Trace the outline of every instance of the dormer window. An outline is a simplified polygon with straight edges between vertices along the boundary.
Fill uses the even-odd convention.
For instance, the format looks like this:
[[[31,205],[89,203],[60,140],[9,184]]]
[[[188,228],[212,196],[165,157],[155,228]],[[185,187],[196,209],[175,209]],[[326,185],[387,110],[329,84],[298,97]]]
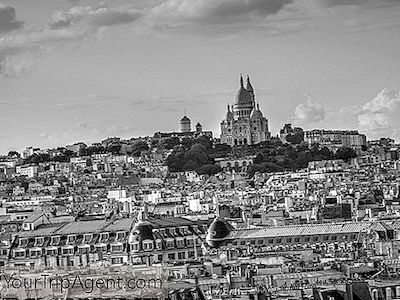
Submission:
[[[60,237],[58,236],[53,236],[51,239],[51,245],[58,245],[60,242]]]
[[[148,251],[153,250],[153,242],[143,242],[143,247],[144,251]]]
[[[19,247],[23,247],[22,248],[27,246],[28,242],[28,239],[24,238],[21,238],[19,241]]]
[[[83,239],[83,243],[84,243],[86,244],[91,242],[93,238],[93,235],[91,234],[85,234]]]
[[[74,243],[76,240],[76,236],[74,235],[69,235],[67,239],[67,243],[70,244]]]
[[[107,233],[101,233],[100,236],[100,242],[106,242],[109,238],[109,234]]]
[[[36,247],[40,247],[43,246],[44,242],[44,238],[42,237],[37,237],[35,240],[35,245]]]
[[[124,239],[126,234],[124,233],[126,232],[117,232],[116,236],[116,240],[119,241]]]

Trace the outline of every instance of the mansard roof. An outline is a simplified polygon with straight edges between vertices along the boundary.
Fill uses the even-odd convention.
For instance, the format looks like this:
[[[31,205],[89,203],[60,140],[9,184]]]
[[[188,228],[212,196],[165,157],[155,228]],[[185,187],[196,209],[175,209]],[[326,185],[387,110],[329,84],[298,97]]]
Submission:
[[[249,229],[240,229],[234,230],[230,232],[226,239],[251,239],[275,237],[298,236],[312,235],[357,233],[364,231],[372,225],[366,222],[352,223],[324,224],[310,224],[298,226],[286,226],[272,227]]]

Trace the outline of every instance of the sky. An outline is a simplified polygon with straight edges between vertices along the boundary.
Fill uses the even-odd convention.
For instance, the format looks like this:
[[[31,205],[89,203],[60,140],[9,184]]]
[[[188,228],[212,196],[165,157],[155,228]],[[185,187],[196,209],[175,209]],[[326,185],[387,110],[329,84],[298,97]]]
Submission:
[[[269,121],[271,134],[276,135],[286,122],[307,129],[321,128],[332,129],[357,129],[371,139],[382,137],[400,138],[400,0],[113,0],[106,1],[78,0],[0,0],[0,154],[13,150],[19,151],[28,146],[47,148],[83,141],[89,144],[113,136],[125,138],[152,135],[156,132],[179,130],[179,121],[185,110],[193,125],[200,121],[204,130],[212,130],[215,136],[220,136],[220,123],[226,113],[226,105],[232,103],[239,86],[239,76],[249,74],[261,109]]]

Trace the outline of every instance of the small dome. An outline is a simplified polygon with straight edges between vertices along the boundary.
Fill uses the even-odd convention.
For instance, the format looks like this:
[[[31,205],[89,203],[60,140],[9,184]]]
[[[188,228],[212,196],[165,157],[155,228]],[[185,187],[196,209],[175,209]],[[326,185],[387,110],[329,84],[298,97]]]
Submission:
[[[206,242],[212,247],[217,247],[222,244],[225,239],[231,231],[231,227],[224,219],[220,218],[216,218],[211,224],[208,230],[206,238]]]
[[[250,115],[250,118],[253,119],[262,119],[263,117],[263,115],[259,108],[259,106],[257,103],[257,107],[258,108],[254,107]]]
[[[131,232],[130,240],[131,244],[133,242],[138,242],[140,243],[144,240],[154,240],[153,231],[153,227],[151,223],[146,221],[141,221],[137,223],[136,223],[134,227]]]
[[[190,122],[190,119],[185,115],[180,121],[181,123],[184,122]]]
[[[202,125],[198,122],[196,125],[196,127],[202,127]]]

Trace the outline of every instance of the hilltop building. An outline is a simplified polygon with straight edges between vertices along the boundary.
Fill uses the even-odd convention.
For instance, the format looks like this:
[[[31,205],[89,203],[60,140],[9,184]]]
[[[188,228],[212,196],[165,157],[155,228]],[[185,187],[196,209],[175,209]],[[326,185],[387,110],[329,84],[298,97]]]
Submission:
[[[228,105],[225,119],[221,123],[221,143],[231,145],[229,146],[244,145],[248,145],[257,144],[261,142],[269,140],[271,136],[268,126],[268,119],[266,119],[261,111],[258,103],[256,103],[255,98],[254,90],[250,82],[249,75],[247,78],[247,84],[245,89],[242,75],[240,78],[240,86],[235,98],[235,100],[232,106]]]
[[[211,131],[205,131],[203,130],[203,126],[198,122],[195,127],[195,131],[192,131],[191,122],[190,118],[185,114],[183,118],[180,119],[180,131],[168,132],[156,132],[153,137],[160,139],[173,137],[184,138],[193,138],[201,136],[206,136],[210,138],[214,137]]]

